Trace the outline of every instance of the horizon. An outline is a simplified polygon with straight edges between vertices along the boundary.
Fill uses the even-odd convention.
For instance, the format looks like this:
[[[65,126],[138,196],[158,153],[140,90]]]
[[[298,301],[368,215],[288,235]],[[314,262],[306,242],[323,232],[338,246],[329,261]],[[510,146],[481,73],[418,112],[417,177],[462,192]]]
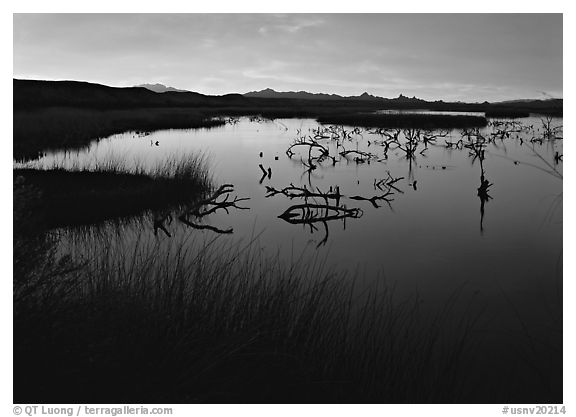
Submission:
[[[428,101],[498,102],[512,100],[562,98],[562,14],[442,14],[432,15],[410,14],[149,14],[64,14],[14,14],[14,79],[75,80],[120,87],[159,83],[171,87],[209,95],[240,94],[269,88],[279,92],[301,91],[357,97],[364,92],[381,97],[415,96]]]
[[[432,99],[426,100],[416,96],[411,97],[405,94],[401,93],[394,97],[384,97],[376,95],[368,91],[364,91],[361,93],[350,95],[341,95],[329,92],[318,92],[302,90],[293,90],[279,91],[272,88],[264,88],[260,90],[254,90],[241,93],[232,92],[214,95],[201,92],[182,89],[178,87],[157,82],[147,82],[136,85],[114,86],[83,80],[61,79],[45,79],[15,78],[14,76],[13,80],[50,82],[74,82],[95,84],[115,88],[144,88],[161,95],[165,92],[157,92],[149,89],[145,86],[161,86],[165,88],[171,88],[179,91],[170,91],[173,92],[184,92],[197,93],[208,96],[220,96],[234,94],[245,95],[251,93],[257,93],[265,91],[270,91],[281,94],[290,93],[303,93],[317,95],[336,95],[343,98],[358,97],[367,94],[379,99],[395,99],[400,97],[421,99],[430,102],[439,101],[450,102],[440,99]],[[510,101],[520,101],[527,100],[534,101],[559,100],[563,100],[563,97],[539,97],[535,98],[525,97],[517,97],[519,98],[497,101],[492,101],[489,103],[494,103]],[[484,101],[466,101],[456,100],[452,102],[459,102],[471,104],[479,104]]]

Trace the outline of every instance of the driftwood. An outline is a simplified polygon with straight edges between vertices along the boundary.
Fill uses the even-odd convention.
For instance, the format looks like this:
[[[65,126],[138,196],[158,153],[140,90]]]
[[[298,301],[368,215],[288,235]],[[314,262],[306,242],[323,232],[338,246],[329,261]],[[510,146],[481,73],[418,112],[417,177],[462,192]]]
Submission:
[[[483,135],[480,133],[480,129],[478,128],[463,128],[461,132],[461,136],[462,138],[466,137],[469,141],[471,141],[473,137],[477,139],[484,139]]]
[[[344,206],[325,204],[312,204],[306,203],[292,206],[288,208],[278,217],[291,224],[298,224],[309,227],[311,232],[319,230],[316,224],[321,223],[324,227],[324,237],[317,243],[316,248],[326,244],[329,236],[329,231],[328,222],[332,221],[341,220],[345,223],[346,218],[357,218],[361,217],[363,213],[361,209],[357,208],[348,208]]]
[[[357,162],[362,162],[369,161],[369,160],[377,158],[377,155],[371,153],[358,150],[346,150],[342,144],[341,146],[343,150],[343,151],[339,153],[342,157],[346,158],[350,155],[357,155],[352,159]]]
[[[345,197],[340,192],[339,186],[333,191],[331,186],[329,192],[324,193],[317,187],[316,191],[310,190],[305,186],[303,187],[296,187],[291,182],[290,186],[279,190],[272,187],[266,186],[267,192],[266,198],[281,194],[291,199],[298,198],[304,198],[305,200],[309,198],[323,198],[327,203],[330,199],[336,201],[336,205],[339,205],[340,198]]]
[[[439,138],[444,138],[449,135],[449,131],[447,130],[440,130],[439,132],[429,131],[422,133],[422,140],[424,144],[424,145],[427,149],[429,143],[435,143],[435,141]]]
[[[236,203],[249,200],[251,198],[242,198],[234,197],[234,199],[229,201],[230,194],[233,190],[233,185],[229,184],[225,184],[220,187],[209,197],[198,202],[195,206],[183,214],[188,215],[192,215],[199,218],[213,213],[219,209],[223,209],[229,214],[228,208],[235,208],[241,210],[248,210],[248,207],[237,206]],[[210,209],[202,211],[200,209],[206,206],[211,206]],[[216,201],[223,195],[225,195],[224,199],[220,201]]]
[[[394,194],[390,191],[389,191],[384,194],[379,196],[374,196],[370,198],[368,198],[360,196],[354,196],[348,197],[353,200],[364,201],[369,201],[375,208],[379,208],[380,207],[377,203],[377,201],[385,201],[390,207],[390,202],[394,200],[388,197]]]
[[[521,123],[512,121],[503,121],[499,123],[496,123],[492,125],[495,131],[491,132],[488,141],[493,143],[496,139],[503,140],[506,138],[510,138],[511,134],[516,133],[516,134],[520,133],[524,131],[528,131],[533,130],[533,124],[528,127],[523,126]],[[515,136],[518,137],[518,135]]]
[[[313,149],[318,149],[321,155],[328,155],[330,150],[317,142],[316,140],[309,136],[309,141],[304,138],[297,139],[286,151],[286,153],[290,159],[294,155],[293,148],[300,146],[309,147],[308,151],[309,157]]]
[[[262,164],[259,164],[259,167],[263,173],[262,177],[260,178],[259,182],[261,185],[263,181],[266,177],[269,179],[271,179],[272,173],[271,167],[267,168],[269,169],[267,171]]]
[[[304,199],[304,203],[291,206],[278,216],[280,218],[291,224],[301,224],[310,227],[311,232],[318,230],[315,224],[322,223],[325,231],[325,237],[318,243],[317,248],[327,242],[329,231],[327,222],[338,220],[343,220],[345,225],[345,218],[357,218],[361,217],[363,213],[361,209],[357,208],[348,208],[340,204],[340,200],[344,197],[340,192],[339,186],[332,188],[327,192],[323,192],[318,188],[312,190],[305,187],[297,187],[292,184],[282,189],[276,189],[272,187],[267,187],[267,197],[281,194],[291,199],[296,198]],[[309,204],[308,199],[323,199],[325,203],[321,205],[315,201]]]
[[[182,215],[179,218],[179,220],[188,226],[193,228],[195,229],[204,230],[208,230],[221,234],[230,234],[234,233],[232,228],[224,229],[220,229],[216,227],[208,225],[202,225],[191,222]]]
[[[453,148],[458,149],[462,149],[464,145],[464,143],[462,139],[461,139],[456,142],[449,141],[445,140],[446,148],[452,149]]]
[[[193,212],[193,215],[199,218],[209,215],[215,212],[220,209],[224,209],[228,215],[229,213],[228,208],[235,208],[241,210],[250,210],[246,207],[237,206],[236,203],[243,201],[250,200],[250,198],[239,198],[235,196],[233,200],[228,201],[229,195],[226,195],[223,201],[217,202],[211,202],[205,205],[211,205],[211,208],[203,211],[197,210]]]
[[[230,208],[234,208],[240,210],[248,210],[249,208],[236,205],[238,202],[249,200],[249,198],[239,198],[235,196],[233,200],[229,200],[230,194],[233,190],[233,184],[224,184],[208,197],[199,201],[193,206],[184,211],[178,218],[181,222],[192,228],[203,230],[204,229],[213,231],[217,233],[223,233],[228,234],[233,232],[233,228],[225,229],[220,229],[213,226],[196,224],[189,220],[189,215],[199,219],[214,213],[221,208],[228,213]],[[222,200],[218,201],[221,196],[225,196]],[[202,209],[206,207],[210,207],[204,210]]]
[[[562,161],[563,161],[563,154],[559,154],[558,150],[557,152],[556,150],[554,157],[554,162],[557,164]]]
[[[546,139],[560,139],[562,138],[558,136],[558,132],[559,132],[563,129],[562,125],[554,127],[551,126],[553,119],[551,116],[548,116],[543,119],[541,118],[541,122],[543,130],[543,137]]]
[[[488,194],[489,189],[493,184],[486,179],[485,179],[483,167],[481,165],[481,183],[477,190],[477,194],[480,200],[481,205],[480,206],[480,230],[482,234],[484,230],[483,223],[485,211],[485,203],[493,198]]]
[[[298,204],[290,207],[278,217],[292,224],[307,224],[337,220],[348,218],[357,218],[361,217],[363,213],[361,209],[357,208],[347,208],[344,206],[326,205],[318,204]]]
[[[197,202],[191,207],[186,210],[183,214],[193,214],[203,206],[213,203],[222,195],[227,194],[233,191],[233,184],[224,184],[221,186],[208,197]]]
[[[390,129],[380,128],[376,133],[382,136],[385,136],[388,140],[389,141],[398,143],[399,141],[399,137],[403,130],[399,129]]]
[[[406,153],[406,158],[411,159],[414,157],[418,146],[418,142],[414,141],[409,141],[403,146],[400,145],[397,147]]]

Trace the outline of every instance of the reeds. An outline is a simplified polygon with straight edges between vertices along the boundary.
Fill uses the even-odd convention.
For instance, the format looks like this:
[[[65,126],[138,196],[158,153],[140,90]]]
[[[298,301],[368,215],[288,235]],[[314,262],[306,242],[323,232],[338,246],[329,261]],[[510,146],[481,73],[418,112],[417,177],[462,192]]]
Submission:
[[[182,129],[215,127],[224,125],[226,121],[213,118],[205,109],[161,108],[146,108],[103,110],[96,110],[80,108],[49,107],[36,110],[24,111],[15,111],[13,118],[14,133],[13,140],[15,160],[27,160],[36,158],[44,151],[51,149],[77,149],[86,146],[92,141],[115,134],[130,131],[151,131],[163,129]]]
[[[178,157],[174,156],[149,164],[136,160],[130,161],[123,157],[111,155],[103,159],[87,161],[81,164],[77,161],[59,160],[46,165],[35,162],[20,165],[14,172],[14,177],[22,179],[22,184],[37,190],[42,196],[38,209],[31,215],[44,217],[44,228],[73,226],[98,222],[104,220],[139,214],[147,210],[159,210],[190,203],[200,198],[212,189],[212,181],[206,158],[203,154],[185,154]]]
[[[194,243],[187,240],[150,241],[139,234],[97,236],[98,242],[84,243],[81,252],[71,251],[77,268],[37,265],[37,274],[53,277],[30,289],[25,297],[15,297],[14,334],[15,402],[163,403],[198,402],[435,402],[458,401],[458,357],[465,350],[470,321],[449,319],[454,300],[448,300],[445,310],[435,315],[421,313],[419,298],[396,301],[393,289],[373,287],[368,293],[354,287],[355,280],[341,271],[326,269],[326,260],[305,254],[288,261],[261,256],[257,239],[244,244],[227,244],[218,239]]]

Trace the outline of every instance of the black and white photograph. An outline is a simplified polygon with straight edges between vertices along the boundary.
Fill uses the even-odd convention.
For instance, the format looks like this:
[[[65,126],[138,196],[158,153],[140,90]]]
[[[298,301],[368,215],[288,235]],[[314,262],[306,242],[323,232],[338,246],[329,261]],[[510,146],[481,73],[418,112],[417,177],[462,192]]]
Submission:
[[[556,12],[526,13],[331,13],[318,13],[139,13],[12,13],[12,222],[12,310],[12,412],[30,415],[75,415],[106,414],[97,404],[138,405],[134,414],[151,414],[142,405],[167,405],[224,404],[500,404],[491,414],[567,414],[565,355],[564,281],[563,228],[564,123],[563,118],[564,14]],[[531,412],[513,404],[535,404]]]

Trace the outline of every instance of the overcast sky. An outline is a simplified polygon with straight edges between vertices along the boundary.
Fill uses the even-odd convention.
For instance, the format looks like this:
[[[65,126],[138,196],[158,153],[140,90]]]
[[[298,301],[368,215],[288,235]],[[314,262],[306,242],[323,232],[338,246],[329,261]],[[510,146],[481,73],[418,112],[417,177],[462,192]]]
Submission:
[[[114,86],[130,86],[142,83],[158,83],[208,94],[240,93],[267,88],[283,91],[301,90],[349,95],[358,95],[365,91],[375,95],[391,97],[401,94],[429,99],[475,101],[531,98],[562,97],[562,14],[505,15],[485,14],[355,14],[284,14],[176,14],[101,15],[93,14],[16,14],[14,18],[14,78],[61,80],[82,80]]]

